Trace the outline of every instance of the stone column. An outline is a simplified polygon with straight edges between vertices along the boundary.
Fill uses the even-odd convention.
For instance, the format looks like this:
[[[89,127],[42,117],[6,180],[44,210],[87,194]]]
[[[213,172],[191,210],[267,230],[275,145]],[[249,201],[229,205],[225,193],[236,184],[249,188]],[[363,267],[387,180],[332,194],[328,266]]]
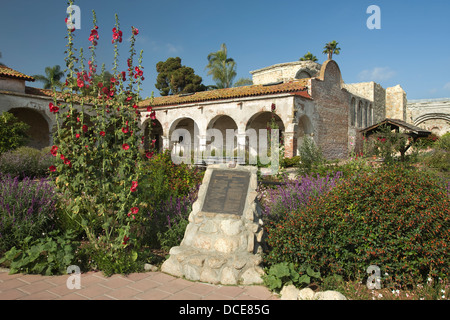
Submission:
[[[284,132],[284,140],[285,152],[285,156],[286,158],[290,158],[294,156],[296,152],[297,144],[297,142],[295,136],[295,132]]]

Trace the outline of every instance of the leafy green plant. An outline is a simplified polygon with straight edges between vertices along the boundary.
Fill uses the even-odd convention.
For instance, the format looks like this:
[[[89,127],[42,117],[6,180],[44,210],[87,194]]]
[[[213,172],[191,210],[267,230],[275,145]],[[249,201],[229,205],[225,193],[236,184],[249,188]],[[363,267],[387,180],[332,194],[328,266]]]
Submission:
[[[26,237],[21,243],[21,247],[18,248],[15,246],[5,253],[4,257],[0,259],[0,263],[5,263],[10,269],[10,274],[19,273],[43,274],[46,275],[65,274],[68,266],[74,263],[76,255],[76,250],[79,243],[75,241],[70,231],[60,236],[58,230],[49,232],[47,236],[33,240],[31,236]]]
[[[12,114],[8,112],[3,112],[0,116],[0,154],[10,150],[13,150],[25,144],[27,140],[28,136],[27,131],[30,127],[25,123],[20,121]]]
[[[298,171],[299,175],[308,175],[324,165],[326,161],[323,155],[321,148],[316,145],[311,137],[307,136],[304,136],[299,152],[300,158],[300,162],[298,167]]]
[[[268,286],[270,290],[280,291],[283,286],[288,285],[293,285],[299,288],[305,287],[311,283],[311,279],[320,280],[320,272],[316,272],[309,266],[304,265],[297,267],[291,262],[282,262],[271,266],[268,270],[264,276],[264,283]]]

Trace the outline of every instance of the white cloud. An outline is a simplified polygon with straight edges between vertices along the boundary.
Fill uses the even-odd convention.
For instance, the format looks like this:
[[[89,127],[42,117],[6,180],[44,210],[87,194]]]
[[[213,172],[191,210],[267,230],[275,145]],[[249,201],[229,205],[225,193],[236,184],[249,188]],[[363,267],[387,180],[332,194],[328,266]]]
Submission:
[[[169,53],[173,54],[178,53],[182,51],[182,47],[181,46],[177,46],[170,43],[168,43],[167,42],[166,47]]]
[[[389,79],[390,79],[396,75],[396,72],[392,70],[388,67],[374,67],[376,68],[361,71],[358,76],[361,81],[385,81]]]
[[[449,82],[445,84],[444,87],[445,90],[449,90],[450,92],[450,82]]]

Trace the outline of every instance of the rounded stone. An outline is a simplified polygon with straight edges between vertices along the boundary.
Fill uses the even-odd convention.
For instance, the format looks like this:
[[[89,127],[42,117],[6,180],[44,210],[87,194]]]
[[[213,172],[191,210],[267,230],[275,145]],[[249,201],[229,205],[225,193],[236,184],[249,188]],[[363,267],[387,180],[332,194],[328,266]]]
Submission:
[[[217,239],[214,245],[214,249],[218,251],[219,252],[225,253],[229,253],[233,252],[238,248],[239,242],[239,241],[234,238],[230,237],[232,238],[221,238]]]
[[[239,220],[223,220],[220,225],[222,231],[225,235],[232,236],[239,234],[241,231],[242,222]]]

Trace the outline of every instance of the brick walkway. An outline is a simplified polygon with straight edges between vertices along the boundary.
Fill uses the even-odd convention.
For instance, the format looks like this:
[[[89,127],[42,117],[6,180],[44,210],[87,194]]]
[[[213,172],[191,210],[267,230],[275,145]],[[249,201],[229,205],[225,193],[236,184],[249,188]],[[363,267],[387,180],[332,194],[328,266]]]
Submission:
[[[81,289],[68,289],[67,282],[69,275],[55,276],[27,275],[20,274],[10,275],[6,272],[0,270],[0,300],[279,300],[278,296],[271,293],[265,286],[225,286],[194,282],[178,278],[159,272],[135,273],[127,276],[119,275],[114,275],[110,277],[104,277],[102,273],[92,272],[85,273],[80,275]]]

